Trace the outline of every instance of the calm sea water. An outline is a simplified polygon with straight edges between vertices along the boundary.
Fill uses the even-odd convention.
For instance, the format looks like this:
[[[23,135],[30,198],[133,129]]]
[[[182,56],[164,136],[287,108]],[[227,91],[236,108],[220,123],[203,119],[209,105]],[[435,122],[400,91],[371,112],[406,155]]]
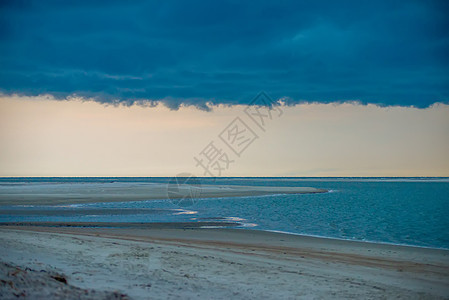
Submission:
[[[191,206],[179,207],[166,199],[148,201],[109,203],[99,203],[65,206],[26,207],[18,206],[0,206],[0,222],[15,221],[41,221],[150,222],[223,221],[237,222],[241,224],[240,228],[250,229],[282,231],[292,233],[345,239],[410,245],[441,248],[449,248],[449,178],[220,178],[215,180],[206,178],[201,180],[202,184],[244,185],[257,186],[306,186],[329,189],[330,193],[303,195],[279,195],[229,198],[200,199]],[[0,195],[11,189],[17,190],[30,185],[42,186],[42,191],[55,185],[81,185],[87,188],[99,188],[103,185],[168,183],[169,178],[0,178]],[[19,213],[10,213],[15,210]]]

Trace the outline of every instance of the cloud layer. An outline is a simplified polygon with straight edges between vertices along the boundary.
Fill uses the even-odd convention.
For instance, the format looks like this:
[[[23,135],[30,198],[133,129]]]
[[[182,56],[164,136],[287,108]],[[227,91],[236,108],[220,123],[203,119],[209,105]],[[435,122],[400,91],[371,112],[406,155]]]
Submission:
[[[284,98],[287,103],[359,101],[363,103],[425,107],[437,102],[449,103],[449,5],[446,1],[247,1],[78,1],[0,1],[0,92],[7,94],[37,95],[46,94],[62,99],[75,95],[94,99],[101,102],[131,104],[137,101],[161,101],[174,110],[182,104],[207,109],[207,105],[248,103],[259,91],[264,90],[276,99]]]

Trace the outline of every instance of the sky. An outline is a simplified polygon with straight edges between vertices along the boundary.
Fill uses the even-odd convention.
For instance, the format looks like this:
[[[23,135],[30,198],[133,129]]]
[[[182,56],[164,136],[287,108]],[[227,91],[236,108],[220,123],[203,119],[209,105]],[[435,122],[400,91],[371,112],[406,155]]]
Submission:
[[[211,168],[222,176],[449,176],[449,33],[449,1],[117,1],[6,1],[0,1],[0,176],[171,176],[183,171],[204,176],[205,147],[213,145],[226,169]],[[273,110],[264,110],[269,116],[261,128],[253,100],[263,94]],[[231,130],[241,126],[249,136],[235,138],[230,146]]]

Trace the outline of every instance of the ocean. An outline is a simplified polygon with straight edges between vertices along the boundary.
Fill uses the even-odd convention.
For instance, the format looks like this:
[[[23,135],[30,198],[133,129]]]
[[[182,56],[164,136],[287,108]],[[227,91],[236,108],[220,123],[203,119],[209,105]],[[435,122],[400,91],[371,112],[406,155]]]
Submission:
[[[20,205],[19,200],[16,205],[0,206],[0,222],[48,221],[63,222],[200,222],[211,221],[236,223],[237,227],[246,230],[258,230],[277,231],[296,234],[342,239],[449,249],[449,178],[283,178],[276,177],[252,178],[200,178],[201,185],[234,185],[257,186],[308,187],[328,189],[329,193],[317,194],[279,194],[275,195],[213,198],[198,198],[188,205],[182,205],[166,198],[145,201],[55,205]],[[101,178],[0,178],[0,199],[32,189],[33,193],[38,191],[44,195],[50,190],[58,190],[61,195],[78,189],[97,190],[117,186],[128,188],[167,184],[171,178],[129,178],[103,177]]]

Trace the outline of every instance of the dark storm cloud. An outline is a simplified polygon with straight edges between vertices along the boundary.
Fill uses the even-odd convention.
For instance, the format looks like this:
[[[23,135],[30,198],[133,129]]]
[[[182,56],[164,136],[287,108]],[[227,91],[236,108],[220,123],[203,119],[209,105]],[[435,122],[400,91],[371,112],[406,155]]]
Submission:
[[[207,104],[228,104],[247,103],[262,89],[274,97],[286,99],[287,103],[356,101],[381,105],[396,105],[426,107],[434,102],[449,102],[449,34],[449,8],[446,1],[246,1],[107,1],[0,1],[0,92],[7,94],[33,95],[50,94],[59,99],[75,95],[107,102],[130,104],[145,101],[162,101],[174,110],[182,104],[207,109]]]

